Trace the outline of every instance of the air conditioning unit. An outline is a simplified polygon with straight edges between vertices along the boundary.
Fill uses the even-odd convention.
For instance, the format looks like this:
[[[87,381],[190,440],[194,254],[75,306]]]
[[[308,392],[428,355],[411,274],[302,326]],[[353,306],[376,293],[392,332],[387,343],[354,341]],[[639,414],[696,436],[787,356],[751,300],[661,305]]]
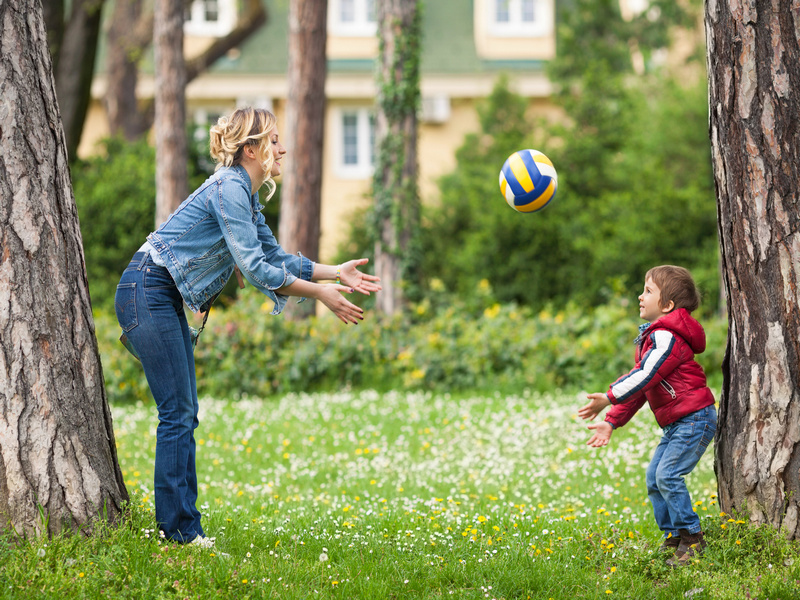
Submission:
[[[444,123],[449,119],[451,112],[450,98],[442,95],[423,97],[421,103],[420,120],[425,123],[439,124]]]

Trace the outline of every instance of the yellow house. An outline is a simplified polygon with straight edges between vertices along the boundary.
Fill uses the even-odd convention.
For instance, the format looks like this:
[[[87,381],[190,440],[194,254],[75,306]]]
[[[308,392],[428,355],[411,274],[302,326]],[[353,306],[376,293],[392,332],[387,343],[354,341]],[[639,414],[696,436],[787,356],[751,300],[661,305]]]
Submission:
[[[549,114],[555,110],[550,103],[551,86],[543,68],[555,54],[555,0],[429,0],[424,2],[419,145],[420,191],[424,201],[437,197],[436,179],[455,167],[455,152],[467,134],[479,130],[476,102],[488,96],[501,73],[508,74],[513,91],[530,99],[532,111]],[[368,205],[372,168],[373,123],[371,115],[376,94],[374,68],[378,50],[375,16],[375,0],[328,0],[328,69],[322,195],[321,260],[329,259],[346,232],[347,217],[357,208]],[[187,86],[187,114],[202,128],[240,105],[253,105],[272,109],[282,126],[288,89],[285,70],[288,62],[288,0],[263,0],[269,20],[256,34]],[[185,25],[187,54],[233,29],[236,19],[237,0],[194,0]],[[92,89],[93,100],[79,154],[90,155],[97,140],[108,132],[102,105],[106,79],[101,64]],[[142,75],[137,92],[143,97],[153,97],[153,77]],[[282,138],[293,134],[281,128]],[[498,157],[498,169],[505,157]]]

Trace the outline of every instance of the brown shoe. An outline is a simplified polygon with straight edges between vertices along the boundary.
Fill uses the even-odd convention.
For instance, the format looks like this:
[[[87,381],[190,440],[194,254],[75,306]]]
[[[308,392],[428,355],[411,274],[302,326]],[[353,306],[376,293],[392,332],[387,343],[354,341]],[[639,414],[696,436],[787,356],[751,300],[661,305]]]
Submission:
[[[680,536],[680,543],[673,557],[667,560],[666,564],[671,567],[675,567],[687,565],[694,558],[700,557],[703,553],[707,545],[702,531],[695,534],[691,534],[685,529],[679,530]]]
[[[670,552],[674,552],[679,547],[680,541],[680,537],[669,534],[668,537],[665,537],[662,542],[657,551],[661,553]]]

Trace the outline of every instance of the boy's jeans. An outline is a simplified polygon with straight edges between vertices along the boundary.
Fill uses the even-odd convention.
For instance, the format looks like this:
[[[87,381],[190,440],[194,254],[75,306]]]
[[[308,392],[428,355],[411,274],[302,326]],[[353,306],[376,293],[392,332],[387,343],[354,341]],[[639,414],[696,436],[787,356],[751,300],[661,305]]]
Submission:
[[[713,405],[690,414],[663,428],[663,435],[656,449],[646,474],[647,491],[653,507],[655,519],[665,537],[669,535],[679,536],[678,529],[684,529],[693,534],[701,531],[699,517],[693,510],[692,502],[684,478],[697,464],[715,435],[717,419],[716,409]]]
[[[156,266],[146,253],[136,253],[121,277],[115,299],[117,319],[140,358],[157,407],[159,420],[155,453],[154,488],[156,519],[166,538],[179,542],[191,542],[195,537],[204,535],[200,522],[201,516],[196,507],[197,485],[194,430],[198,424],[198,405],[192,342],[181,296],[166,268]]]

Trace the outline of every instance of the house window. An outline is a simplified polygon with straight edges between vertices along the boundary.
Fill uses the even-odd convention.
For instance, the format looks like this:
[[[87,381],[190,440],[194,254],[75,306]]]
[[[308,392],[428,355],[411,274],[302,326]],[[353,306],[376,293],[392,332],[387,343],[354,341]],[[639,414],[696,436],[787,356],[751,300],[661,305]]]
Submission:
[[[341,109],[336,120],[339,130],[337,137],[338,143],[337,173],[341,178],[353,179],[368,178],[372,175],[375,159],[375,126],[374,117],[371,110],[366,108],[358,108],[354,109]]]
[[[538,37],[550,33],[552,26],[551,3],[546,0],[489,0],[489,34],[498,37]]]
[[[329,7],[329,31],[331,35],[345,37],[368,37],[376,35],[377,30],[376,15],[376,0],[331,0]]]
[[[237,18],[236,0],[194,0],[186,11],[184,29],[187,36],[220,37],[227,35],[234,28]]]

